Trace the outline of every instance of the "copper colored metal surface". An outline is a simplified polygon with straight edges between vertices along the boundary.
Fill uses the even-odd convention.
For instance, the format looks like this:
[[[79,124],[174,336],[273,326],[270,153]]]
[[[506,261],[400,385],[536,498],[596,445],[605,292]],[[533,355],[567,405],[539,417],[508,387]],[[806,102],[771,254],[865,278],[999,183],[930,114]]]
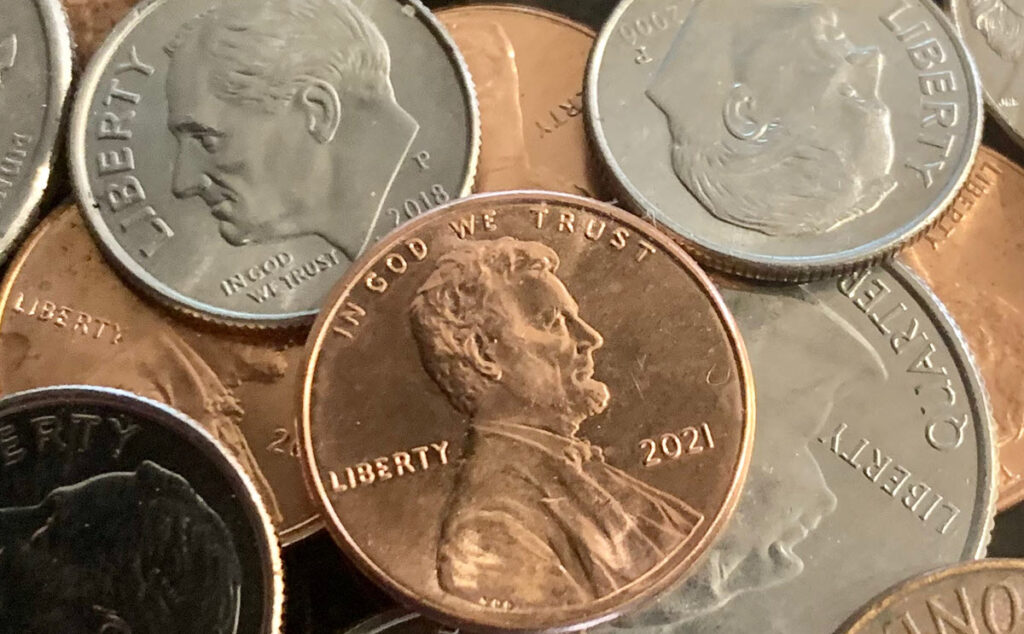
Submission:
[[[76,50],[76,58],[81,66],[87,64],[106,37],[117,23],[139,0],[61,0],[69,19]]]
[[[0,296],[0,391],[6,393],[59,384],[85,384],[124,389],[169,404],[199,421],[240,461],[262,494],[283,542],[288,544],[310,533],[319,523],[305,492],[297,460],[294,393],[302,350],[301,335],[260,334],[258,338],[243,334],[196,329],[144,301],[127,288],[102,258],[74,206],[66,206],[50,214],[30,237],[7,273]]]
[[[530,191],[461,199],[392,233],[354,266],[334,290],[307,346],[309,356],[302,396],[302,450],[307,476],[335,538],[364,571],[403,601],[436,621],[476,630],[547,631],[581,628],[612,618],[659,593],[688,571],[717,535],[734,508],[747,469],[753,437],[753,394],[748,361],[731,315],[706,276],[678,246],[650,225],[614,207],[577,197]]]
[[[1024,287],[1019,279],[1024,263],[1024,170],[990,149],[983,147],[967,182],[957,198],[949,214],[920,241],[903,255],[904,260],[929,283],[960,326],[976,359],[990,396],[999,447],[1000,467],[998,508],[1002,510],[1024,499],[1024,395],[1019,381],[1024,370]]]
[[[1021,597],[1024,592],[1024,561],[1007,559],[990,559],[964,564],[926,574],[897,586],[868,606],[840,630],[841,634],[903,634],[969,632],[994,634],[1020,631],[1022,615]]]
[[[476,86],[481,118],[481,149],[475,191],[490,192],[523,189],[541,189],[599,198],[603,195],[597,165],[591,152],[582,115],[582,91],[586,64],[595,36],[590,29],[556,14],[538,9],[510,5],[482,4],[443,9],[436,14],[450,31],[463,54]]]

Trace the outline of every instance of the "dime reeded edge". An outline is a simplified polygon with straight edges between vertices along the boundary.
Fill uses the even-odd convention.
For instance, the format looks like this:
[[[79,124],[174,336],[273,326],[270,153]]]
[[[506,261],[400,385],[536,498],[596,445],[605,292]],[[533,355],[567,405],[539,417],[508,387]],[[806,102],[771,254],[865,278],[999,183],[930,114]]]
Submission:
[[[402,225],[358,258],[334,287],[314,325],[306,346],[304,370],[298,393],[301,414],[300,453],[304,475],[311,495],[336,543],[359,569],[398,601],[433,621],[486,634],[513,632],[559,633],[580,631],[607,622],[656,600],[661,593],[680,581],[721,533],[736,508],[750,464],[756,428],[756,408],[753,376],[745,345],[736,322],[716,286],[692,257],[659,229],[637,217],[609,204],[568,194],[528,190],[479,194],[447,203]],[[647,236],[669,256],[705,290],[709,302],[720,319],[740,374],[740,397],[745,410],[740,453],[728,492],[704,539],[669,572],[665,572],[642,593],[614,608],[591,616],[588,620],[533,627],[516,627],[470,619],[460,621],[414,591],[397,583],[363,552],[341,522],[321,481],[311,433],[311,405],[315,371],[324,342],[331,331],[328,327],[341,307],[338,303],[381,257],[393,248],[395,242],[420,230],[421,226],[432,222],[434,214],[451,213],[453,209],[481,204],[495,208],[505,204],[532,204],[566,204],[590,213],[598,213]],[[632,587],[654,572],[650,571],[626,587]],[[612,597],[625,591],[621,589],[602,598]]]
[[[25,195],[22,199],[13,201],[18,206],[10,227],[4,236],[0,236],[0,265],[8,258],[21,239],[32,227],[41,214],[41,205],[52,174],[56,165],[62,130],[62,124],[70,102],[68,96],[72,80],[73,56],[70,28],[63,5],[56,0],[32,0],[42,19],[49,73],[43,129],[39,139],[37,154],[45,153],[45,160],[38,166]]]
[[[282,630],[284,595],[284,575],[280,549],[271,519],[257,490],[242,467],[212,435],[186,415],[162,403],[134,393],[119,389],[85,385],[66,385],[62,386],[36,388],[15,393],[0,398],[0,411],[16,412],[41,402],[65,401],[73,399],[90,404],[109,406],[115,399],[119,405],[130,411],[136,411],[147,408],[159,410],[164,417],[178,421],[174,431],[193,443],[198,439],[199,449],[205,446],[215,448],[215,455],[208,458],[226,461],[231,467],[230,473],[223,473],[226,477],[242,487],[251,500],[251,509],[255,510],[260,523],[259,531],[265,539],[266,548],[262,554],[269,559],[261,567],[265,575],[269,572],[270,576],[264,589],[262,622],[265,626],[260,634],[280,634]],[[167,427],[165,420],[154,420],[156,424]]]
[[[996,558],[998,559],[983,559],[935,569],[897,584],[879,594],[849,619],[837,630],[837,634],[856,634],[865,630],[879,614],[888,609],[911,593],[948,578],[966,573],[990,571],[1003,571],[1024,573],[1024,560],[1016,559]]]
[[[635,0],[622,0],[606,21],[597,38],[588,63],[584,86],[585,118],[587,130],[609,178],[609,186],[623,199],[624,205],[663,229],[703,263],[717,270],[755,280],[793,283],[806,282],[843,275],[868,268],[889,259],[921,237],[944,217],[961,188],[968,179],[980,145],[983,130],[984,114],[980,75],[974,59],[961,39],[957,29],[932,0],[916,0],[919,4],[931,12],[949,37],[952,46],[965,66],[973,120],[968,127],[967,155],[957,178],[948,182],[940,198],[925,215],[899,229],[861,246],[822,256],[758,256],[731,249],[723,249],[705,244],[695,235],[684,235],[651,216],[647,211],[656,208],[630,181],[618,164],[604,135],[598,100],[597,77],[608,44],[623,14],[631,7]]]
[[[944,337],[952,352],[951,356],[958,372],[969,392],[974,395],[972,413],[979,421],[985,437],[978,440],[979,461],[983,468],[983,480],[975,483],[984,492],[978,506],[986,521],[980,526],[973,526],[963,555],[965,559],[979,559],[986,555],[994,527],[999,493],[998,480],[998,448],[996,444],[996,428],[990,400],[983,378],[969,346],[958,324],[942,301],[922,278],[909,266],[898,260],[892,260],[883,265],[898,279],[904,282],[904,286],[926,313],[935,312],[934,317],[948,330],[948,336]],[[971,549],[972,542],[978,544]],[[941,328],[938,334],[943,335]]]
[[[191,318],[220,325],[255,330],[297,328],[309,325],[316,317],[321,308],[277,314],[262,314],[220,309],[195,300],[171,288],[141,266],[115,238],[104,218],[90,184],[85,152],[90,111],[100,79],[125,37],[150,13],[172,0],[144,0],[131,9],[114,28],[89,62],[81,78],[68,127],[68,155],[74,190],[85,222],[106,258],[117,272],[148,297]],[[410,6],[428,27],[463,79],[470,125],[469,154],[458,197],[469,196],[474,184],[481,143],[479,107],[474,83],[461,53],[448,32],[432,12],[419,0],[388,0]]]
[[[1017,131],[1014,127],[1005,117],[1000,114],[999,109],[991,93],[982,81],[981,85],[984,105],[989,115],[1018,146],[1024,147],[1024,132]],[[965,0],[945,0],[946,12],[966,47],[965,30],[957,13],[957,8]]]

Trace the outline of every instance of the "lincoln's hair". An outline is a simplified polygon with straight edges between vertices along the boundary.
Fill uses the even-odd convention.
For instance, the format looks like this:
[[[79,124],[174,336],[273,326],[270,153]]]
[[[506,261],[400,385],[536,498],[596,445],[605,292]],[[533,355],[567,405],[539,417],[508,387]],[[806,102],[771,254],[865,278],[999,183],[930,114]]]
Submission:
[[[479,357],[484,338],[502,326],[507,318],[496,310],[494,296],[501,291],[498,287],[507,283],[515,276],[530,275],[535,276],[556,272],[559,262],[556,253],[545,245],[507,237],[496,240],[470,242],[455,249],[441,257],[433,273],[417,292],[410,309],[412,328],[425,369],[456,409],[468,415],[475,414],[477,397],[493,377],[483,376],[473,361],[474,357]]]
[[[182,477],[146,461],[133,473],[108,473],[51,492],[38,507],[0,510],[0,530],[25,533],[21,540],[10,541],[0,560],[0,613],[5,614],[1,632],[94,631],[175,632],[182,634],[235,634],[242,572],[230,533],[222,520]],[[54,623],[59,614],[75,622]],[[105,630],[94,623],[107,623]]]
[[[209,88],[217,98],[229,103],[257,108],[266,112],[277,111],[292,100],[300,89],[311,80],[320,80],[334,87],[339,93],[358,95],[369,99],[392,96],[393,90],[389,79],[390,59],[387,43],[372,21],[348,0],[228,0],[184,24],[165,50],[172,58],[187,43],[199,43],[204,56],[214,65]]]

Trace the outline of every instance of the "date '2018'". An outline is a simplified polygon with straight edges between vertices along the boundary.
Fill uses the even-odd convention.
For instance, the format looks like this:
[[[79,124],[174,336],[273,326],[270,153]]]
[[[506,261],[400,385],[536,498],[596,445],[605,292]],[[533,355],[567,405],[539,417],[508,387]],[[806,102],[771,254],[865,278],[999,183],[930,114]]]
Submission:
[[[641,461],[644,467],[652,467],[667,462],[679,460],[687,456],[699,454],[714,449],[715,445],[712,433],[706,422],[697,427],[687,427],[676,433],[671,432],[660,435],[657,439],[651,438],[642,439],[639,444],[642,455]]]

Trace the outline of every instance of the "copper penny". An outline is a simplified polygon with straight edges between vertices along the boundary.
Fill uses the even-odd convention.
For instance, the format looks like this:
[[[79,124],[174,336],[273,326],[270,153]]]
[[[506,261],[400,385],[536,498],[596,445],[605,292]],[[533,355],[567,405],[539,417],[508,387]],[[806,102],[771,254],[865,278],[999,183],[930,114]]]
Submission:
[[[128,13],[139,0],[62,0],[70,24],[75,45],[77,61],[83,66],[88,62],[120,19]]]
[[[1006,634],[1019,631],[1024,619],[1024,560],[991,559],[962,564],[923,575],[895,587],[873,602],[841,629],[841,634],[904,634],[939,633]]]
[[[481,192],[533,189],[557,191],[598,198],[603,195],[595,156],[591,152],[582,114],[582,94],[586,63],[596,35],[589,28],[549,11],[505,4],[479,4],[444,9],[437,13],[460,48],[476,85],[481,121],[481,148],[475,190]]]
[[[568,195],[516,192],[463,199],[427,214],[390,235],[352,267],[333,292],[307,345],[308,359],[302,394],[302,452],[310,484],[337,541],[363,570],[401,600],[441,623],[485,631],[550,631],[583,628],[614,617],[662,591],[688,571],[720,531],[735,506],[748,465],[753,435],[753,392],[747,356],[730,313],[704,273],[669,238],[641,220],[609,205]]]
[[[959,324],[976,359],[990,396],[999,447],[1000,467],[998,508],[1002,510],[1024,499],[1024,396],[1019,388],[1024,366],[1024,287],[1020,282],[1019,272],[1024,266],[1024,170],[990,149],[983,147],[968,179],[945,218],[903,255],[906,262],[929,283]]]
[[[305,492],[297,459],[294,393],[302,351],[301,335],[233,333],[185,323],[146,302],[126,287],[100,254],[74,206],[66,206],[50,214],[28,239],[5,277],[0,295],[0,391],[7,393],[59,384],[86,384],[123,389],[167,403],[201,422],[239,461],[259,489],[283,542],[290,543],[314,531],[319,521]]]

